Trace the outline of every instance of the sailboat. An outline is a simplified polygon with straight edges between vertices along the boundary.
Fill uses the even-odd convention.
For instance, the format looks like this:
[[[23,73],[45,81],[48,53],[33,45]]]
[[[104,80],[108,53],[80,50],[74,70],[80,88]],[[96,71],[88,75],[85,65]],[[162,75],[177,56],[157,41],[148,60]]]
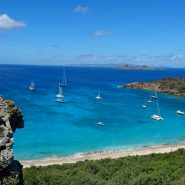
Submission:
[[[62,90],[62,88],[59,83],[59,91],[57,95],[56,93],[56,100],[55,101],[59,103],[64,103],[64,96]]]
[[[63,95],[62,88],[59,83],[59,87],[57,95],[56,93],[56,98],[63,98]]]
[[[147,100],[148,103],[152,103],[152,102],[151,98]]]
[[[95,96],[96,100],[98,100],[102,99],[102,98],[100,94],[100,90],[98,90],[98,93],[96,97]]]
[[[61,85],[59,86],[66,87],[67,87],[67,83],[66,78],[65,69],[63,69],[63,82],[59,84]]]
[[[159,121],[164,120],[163,117],[161,117],[159,105],[157,94],[156,92],[157,102],[157,114],[153,114],[151,117],[151,118],[156,120]]]
[[[146,100],[145,98],[144,104],[141,106],[144,108],[148,107],[146,105]]]
[[[154,93],[156,94],[152,96],[152,99],[157,99],[157,92]]]
[[[31,81],[29,88],[30,91],[34,91],[36,88],[35,89],[35,85],[34,81]]]

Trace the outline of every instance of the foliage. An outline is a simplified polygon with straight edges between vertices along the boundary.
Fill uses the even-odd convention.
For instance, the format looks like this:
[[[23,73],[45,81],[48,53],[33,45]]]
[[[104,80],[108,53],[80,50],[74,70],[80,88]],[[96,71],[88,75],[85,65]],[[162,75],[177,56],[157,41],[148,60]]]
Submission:
[[[4,101],[8,106],[9,107],[14,107],[15,106],[15,102],[11,100],[4,100]]]
[[[18,112],[18,108],[15,106],[15,102],[11,100],[5,100],[3,101],[7,104],[8,108],[7,112],[11,114]]]
[[[179,149],[178,151],[164,154],[154,154],[143,156],[139,156],[127,157],[116,159],[105,159],[101,160],[91,161],[78,162],[75,164],[53,165],[45,167],[33,167],[24,169],[24,184],[27,185],[178,185],[185,184],[185,149]]]
[[[14,113],[18,111],[18,108],[16,107],[9,107],[8,109],[8,113]]]
[[[185,93],[185,85],[181,86],[178,88],[178,89],[180,93]]]
[[[13,173],[11,173],[5,177],[1,180],[1,175],[0,178],[0,185],[21,185],[22,183],[20,181],[20,177],[17,175]]]

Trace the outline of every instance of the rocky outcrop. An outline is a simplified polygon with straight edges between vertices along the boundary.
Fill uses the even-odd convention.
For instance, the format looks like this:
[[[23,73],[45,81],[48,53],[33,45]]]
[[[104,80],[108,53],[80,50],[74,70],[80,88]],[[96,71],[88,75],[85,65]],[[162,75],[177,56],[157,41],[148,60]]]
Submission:
[[[4,100],[1,96],[0,98],[0,185],[21,185],[23,184],[22,171],[22,167],[20,163],[14,159],[12,147],[14,142],[13,135],[13,134],[17,128],[23,128],[24,126],[23,115],[19,109],[15,106],[14,102],[9,100]]]
[[[149,82],[136,82],[130,83],[126,85],[121,86],[121,87],[126,88],[140,89],[151,90],[158,92],[165,93],[177,96],[184,97],[185,97],[185,78],[165,78],[160,80]]]

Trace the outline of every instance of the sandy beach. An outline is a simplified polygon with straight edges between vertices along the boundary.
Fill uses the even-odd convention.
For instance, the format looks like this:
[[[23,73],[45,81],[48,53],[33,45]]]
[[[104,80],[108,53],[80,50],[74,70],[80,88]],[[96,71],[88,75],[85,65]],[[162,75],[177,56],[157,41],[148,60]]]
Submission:
[[[74,163],[79,162],[77,161],[94,160],[109,158],[112,159],[129,156],[140,155],[147,155],[153,153],[166,153],[174,151],[181,148],[185,148],[185,143],[183,142],[184,143],[170,144],[166,144],[154,146],[138,148],[126,149],[115,150],[109,151],[105,151],[88,153],[84,153],[80,154],[80,153],[70,156],[66,157],[57,157],[47,158],[39,160],[25,160],[20,161],[23,166],[23,168],[25,168],[33,166],[46,166],[55,164]]]

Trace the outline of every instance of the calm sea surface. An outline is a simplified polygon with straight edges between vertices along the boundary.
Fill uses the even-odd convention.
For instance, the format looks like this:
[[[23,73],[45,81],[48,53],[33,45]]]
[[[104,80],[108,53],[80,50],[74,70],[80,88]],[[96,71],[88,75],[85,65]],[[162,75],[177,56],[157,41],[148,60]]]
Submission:
[[[110,68],[92,68],[70,67],[65,67],[68,86],[63,89],[65,97],[65,103],[61,104],[54,102],[59,82],[62,78],[62,68],[49,66],[26,66],[0,65],[0,92],[6,99],[13,99],[20,108],[24,114],[25,128],[16,131],[15,138],[14,152],[17,159],[37,159],[55,156],[61,156],[72,155],[77,153],[97,151],[121,148],[139,147],[149,145],[180,142],[185,141],[185,116],[179,116],[175,113],[177,109],[185,111],[185,99],[162,94],[158,94],[161,113],[165,120],[160,122],[151,119],[150,116],[156,112],[156,102],[154,101],[145,109],[142,108],[145,98],[149,98],[153,93],[149,91],[125,89],[117,88],[118,85],[136,81],[147,81],[159,79],[165,77],[185,77],[185,69],[173,69],[154,71],[128,71],[114,70]],[[36,92],[29,92],[28,87],[31,80],[34,80],[37,88]],[[98,89],[101,89],[103,100],[98,102],[93,98],[96,96]],[[106,126],[100,126],[96,124],[101,120]]]

